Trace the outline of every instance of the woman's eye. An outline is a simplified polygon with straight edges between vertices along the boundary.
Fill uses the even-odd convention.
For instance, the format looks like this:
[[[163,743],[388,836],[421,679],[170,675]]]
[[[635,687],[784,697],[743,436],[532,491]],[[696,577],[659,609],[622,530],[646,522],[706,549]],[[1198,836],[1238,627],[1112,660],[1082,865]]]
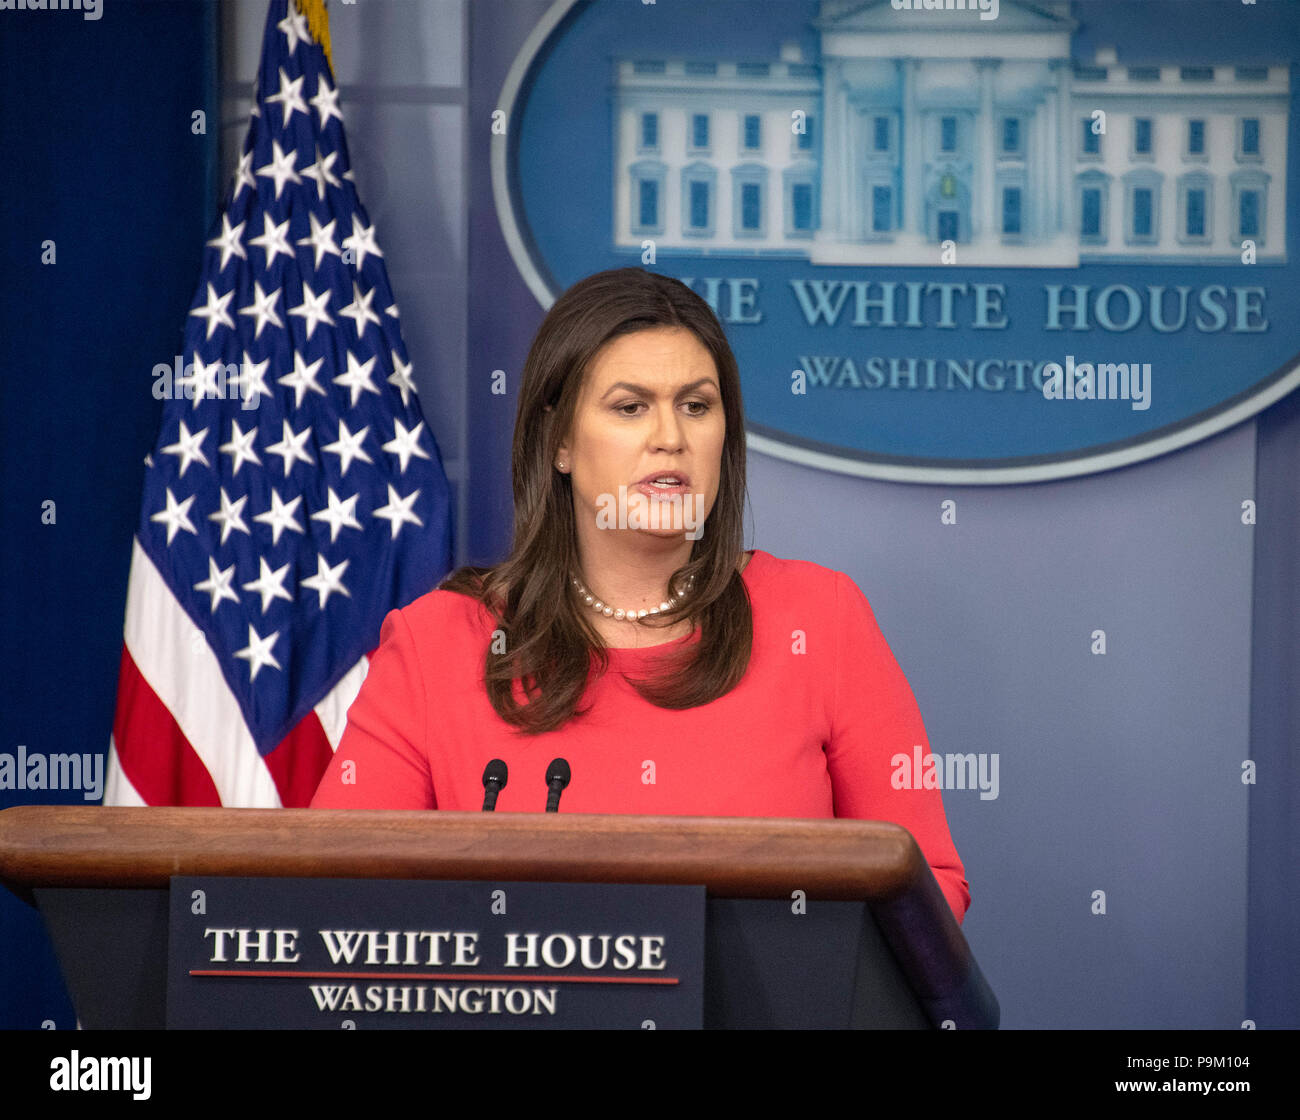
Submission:
[[[707,402],[695,400],[686,403],[692,410],[689,415],[697,417],[705,415],[712,406]],[[615,407],[615,412],[628,417],[634,416],[641,407],[641,402],[629,402],[629,403]]]

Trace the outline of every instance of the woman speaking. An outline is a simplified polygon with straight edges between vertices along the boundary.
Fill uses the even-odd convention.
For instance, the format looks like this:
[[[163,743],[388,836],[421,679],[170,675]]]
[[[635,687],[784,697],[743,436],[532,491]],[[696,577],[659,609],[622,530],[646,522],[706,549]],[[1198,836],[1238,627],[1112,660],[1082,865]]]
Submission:
[[[509,769],[496,809],[538,812],[547,802],[547,764],[560,755],[572,768],[562,808],[578,813],[873,819],[899,823],[913,834],[959,922],[970,896],[937,789],[895,788],[893,757],[929,747],[916,701],[860,590],[846,574],[742,547],[747,452],[738,368],[721,326],[706,303],[678,280],[627,267],[590,276],[563,293],[542,322],[524,365],[513,442],[514,541],[509,557],[493,568],[461,568],[428,594],[387,616],[362,689],[348,712],[346,731],[311,803],[322,808],[477,810],[482,805],[485,763],[501,758]]]

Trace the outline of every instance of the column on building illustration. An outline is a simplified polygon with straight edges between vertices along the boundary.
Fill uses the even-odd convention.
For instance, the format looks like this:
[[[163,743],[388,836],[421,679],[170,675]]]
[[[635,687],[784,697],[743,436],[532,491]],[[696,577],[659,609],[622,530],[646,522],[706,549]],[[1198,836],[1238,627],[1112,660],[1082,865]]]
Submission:
[[[1248,241],[1260,260],[1284,260],[1289,74],[1286,60],[1251,66],[1119,63],[1115,47],[1100,47],[1088,61],[1073,57],[1071,7],[1060,0],[1004,0],[998,20],[985,21],[938,9],[904,22],[890,4],[824,0],[812,26],[821,39],[817,63],[808,60],[800,43],[785,42],[774,60],[621,59],[614,65],[613,244],[631,255],[651,240],[662,251],[786,255],[828,265],[936,265],[942,242],[956,242],[960,265],[1073,268],[1086,261],[1213,263],[1238,259]]]

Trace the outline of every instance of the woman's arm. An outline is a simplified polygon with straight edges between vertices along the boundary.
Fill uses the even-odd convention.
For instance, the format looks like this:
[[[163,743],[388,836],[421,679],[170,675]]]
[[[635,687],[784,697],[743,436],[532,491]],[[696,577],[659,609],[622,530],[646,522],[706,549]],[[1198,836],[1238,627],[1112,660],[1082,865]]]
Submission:
[[[939,789],[894,788],[895,755],[912,759],[914,746],[920,744],[922,757],[929,753],[928,739],[913,692],[878,626],[865,596],[849,576],[836,572],[836,597],[839,639],[835,657],[831,737],[826,749],[836,817],[890,821],[903,826],[914,836],[958,922],[963,919],[971,898],[963,866],[951,839]]]
[[[349,709],[344,735],[316,791],[311,808],[426,809],[437,808],[427,757],[427,704],[424,677],[414,636],[402,612],[395,609],[384,618],[379,646],[371,658],[368,673],[357,697]]]

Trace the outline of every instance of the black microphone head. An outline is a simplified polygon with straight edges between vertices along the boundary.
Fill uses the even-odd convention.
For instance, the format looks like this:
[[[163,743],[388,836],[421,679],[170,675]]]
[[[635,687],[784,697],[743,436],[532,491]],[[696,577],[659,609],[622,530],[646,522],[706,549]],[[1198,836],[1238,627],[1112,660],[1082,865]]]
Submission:
[[[559,783],[560,790],[568,786],[571,778],[571,772],[569,764],[562,758],[556,758],[550,764],[547,770],[546,777],[547,784]]]
[[[486,765],[482,780],[485,789],[491,783],[495,783],[502,789],[507,785],[508,769],[506,763],[499,759],[493,759]]]

